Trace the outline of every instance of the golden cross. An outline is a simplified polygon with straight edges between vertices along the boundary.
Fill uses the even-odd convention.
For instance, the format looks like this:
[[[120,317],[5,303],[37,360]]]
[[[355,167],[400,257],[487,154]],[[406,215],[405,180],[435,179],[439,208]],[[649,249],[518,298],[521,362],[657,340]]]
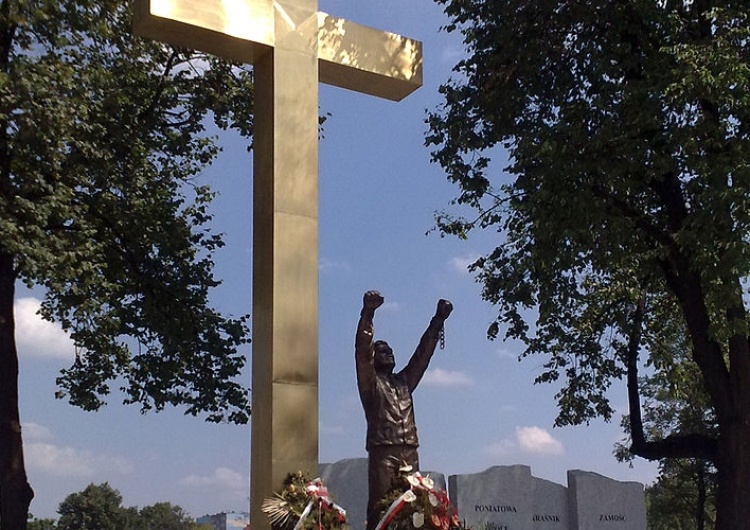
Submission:
[[[268,520],[260,511],[261,501],[279,487],[288,472],[301,471],[317,474],[318,453],[318,86],[320,82],[398,101],[422,85],[422,43],[390,33],[380,31],[318,12],[318,0],[135,0],[135,32],[177,46],[203,51],[255,66],[255,104],[253,178],[253,350],[252,371],[251,518],[254,530],[268,528]]]

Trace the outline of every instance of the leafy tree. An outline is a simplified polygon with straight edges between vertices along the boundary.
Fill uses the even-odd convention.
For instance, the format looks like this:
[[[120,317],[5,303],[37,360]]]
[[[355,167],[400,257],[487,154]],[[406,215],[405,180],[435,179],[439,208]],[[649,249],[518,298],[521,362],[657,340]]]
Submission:
[[[211,530],[211,525],[199,525],[179,506],[166,502],[161,502],[139,509],[135,507],[123,507],[121,493],[106,483],[98,485],[91,484],[82,491],[68,495],[58,508],[58,512],[61,516],[59,520],[30,518],[28,530],[84,530],[88,529],[105,530],[112,527],[122,530]]]
[[[35,517],[30,516],[27,526],[27,530],[57,530],[56,522],[54,519],[48,518],[39,519]]]
[[[135,530],[194,530],[196,525],[193,519],[180,507],[167,502],[160,502],[150,506],[145,507],[140,510],[136,525],[134,527]]]
[[[132,507],[123,508],[124,514],[124,527],[129,530],[135,530],[138,526],[140,519],[140,513],[137,507],[131,506]]]
[[[654,484],[645,489],[648,523],[649,530],[708,530],[715,527],[715,473],[710,463],[697,459],[667,459],[660,463],[659,477]]]
[[[201,528],[181,507],[167,502],[160,502],[140,509],[123,506],[121,493],[106,483],[98,485],[90,484],[81,492],[70,494],[59,506],[58,511],[60,517],[55,528],[59,530],[195,530]]]
[[[247,422],[249,412],[248,390],[235,380],[245,362],[237,347],[248,341],[245,317],[225,318],[209,305],[208,291],[219,283],[212,274],[212,253],[223,245],[220,237],[208,231],[210,191],[193,180],[219,150],[204,128],[210,116],[220,128],[232,127],[248,138],[252,127],[252,74],[232,64],[132,37],[129,4],[118,0],[0,0],[0,522],[5,530],[25,529],[32,492],[25,473],[18,404],[18,360],[14,334],[13,300],[16,282],[44,287],[46,294],[41,311],[43,318],[59,322],[77,344],[76,362],[61,373],[59,396],[87,410],[98,410],[110,393],[110,382],[117,377],[127,403],[139,404],[143,411],[181,404],[190,415],[206,414],[210,421]]]
[[[433,156],[459,188],[454,211],[438,214],[437,225],[446,233],[466,237],[473,228],[493,228],[501,232],[497,246],[474,264],[485,298],[499,308],[488,335],[498,336],[502,324],[505,336],[524,341],[524,355],[546,356],[539,382],[560,381],[558,425],[582,423],[600,415],[608,420],[614,412],[606,396],[613,381],[632,375],[638,352],[651,362],[663,338],[663,319],[678,319],[689,340],[690,359],[680,360],[698,372],[717,431],[681,432],[659,440],[633,440],[633,453],[652,459],[673,457],[694,458],[714,463],[717,471],[716,529],[750,530],[750,350],[745,290],[750,264],[750,5],[736,0],[513,0],[482,2],[439,0],[449,17],[448,31],[461,31],[468,55],[455,66],[456,76],[441,87],[445,103],[428,117]],[[631,382],[631,405],[637,402],[637,382]],[[508,154],[504,175],[494,167]]]
[[[122,506],[122,495],[106,482],[99,485],[90,484],[81,492],[69,494],[57,508],[60,515],[57,525],[57,530],[121,530],[133,527],[128,524],[128,510]]]

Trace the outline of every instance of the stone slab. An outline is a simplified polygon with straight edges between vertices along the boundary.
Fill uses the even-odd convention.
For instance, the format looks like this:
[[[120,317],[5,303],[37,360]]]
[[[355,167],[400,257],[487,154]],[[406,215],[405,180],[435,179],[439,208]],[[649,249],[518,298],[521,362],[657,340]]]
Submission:
[[[323,463],[319,465],[319,475],[338,505],[342,506],[347,512],[347,518],[351,530],[364,530],[366,518],[368,493],[367,474],[367,458],[353,458],[339,461],[335,463]]]
[[[646,512],[644,490],[643,484],[635,482],[620,482],[595,473],[578,470],[570,470],[568,474],[568,484],[570,504],[571,530],[646,530]]]
[[[559,484],[532,476],[533,505],[532,522],[532,528],[535,530],[567,530],[569,527],[569,509],[568,488]]]
[[[513,465],[511,466],[495,466],[479,473],[463,475],[450,475],[449,480],[449,494],[451,501],[458,511],[459,516],[467,526],[477,530],[535,530],[532,523],[534,514],[533,491],[533,483],[530,467],[523,465]]]

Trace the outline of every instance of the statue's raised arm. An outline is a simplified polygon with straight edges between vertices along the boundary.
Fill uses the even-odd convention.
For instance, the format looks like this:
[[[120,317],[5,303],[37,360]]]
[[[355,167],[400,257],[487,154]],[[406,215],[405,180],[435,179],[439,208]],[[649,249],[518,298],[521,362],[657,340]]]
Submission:
[[[435,315],[431,319],[427,329],[422,336],[418,345],[408,363],[400,373],[406,382],[411,392],[415,390],[428,367],[444,328],[445,321],[450,315],[453,309],[451,302],[444,299],[440,299],[437,304]]]
[[[384,297],[377,291],[372,290],[366,292],[363,297],[363,304],[357,329],[355,341],[355,356],[358,386],[361,400],[365,406],[370,391],[375,382],[374,345],[373,340],[374,316],[375,310],[384,303]]]

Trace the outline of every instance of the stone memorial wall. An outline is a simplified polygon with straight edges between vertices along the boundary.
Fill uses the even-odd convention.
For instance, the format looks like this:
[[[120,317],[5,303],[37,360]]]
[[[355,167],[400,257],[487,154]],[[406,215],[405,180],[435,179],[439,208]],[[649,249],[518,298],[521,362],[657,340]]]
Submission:
[[[435,481],[436,487],[447,490],[452,503],[467,526],[475,530],[646,530],[646,518],[644,486],[636,482],[620,482],[595,473],[577,470],[569,471],[567,486],[532,476],[530,467],[523,465],[494,466],[482,472],[449,476],[447,483],[443,474],[425,471]],[[358,458],[320,465],[320,476],[333,494],[337,503],[346,508],[351,530],[365,530],[367,492],[367,458]]]

